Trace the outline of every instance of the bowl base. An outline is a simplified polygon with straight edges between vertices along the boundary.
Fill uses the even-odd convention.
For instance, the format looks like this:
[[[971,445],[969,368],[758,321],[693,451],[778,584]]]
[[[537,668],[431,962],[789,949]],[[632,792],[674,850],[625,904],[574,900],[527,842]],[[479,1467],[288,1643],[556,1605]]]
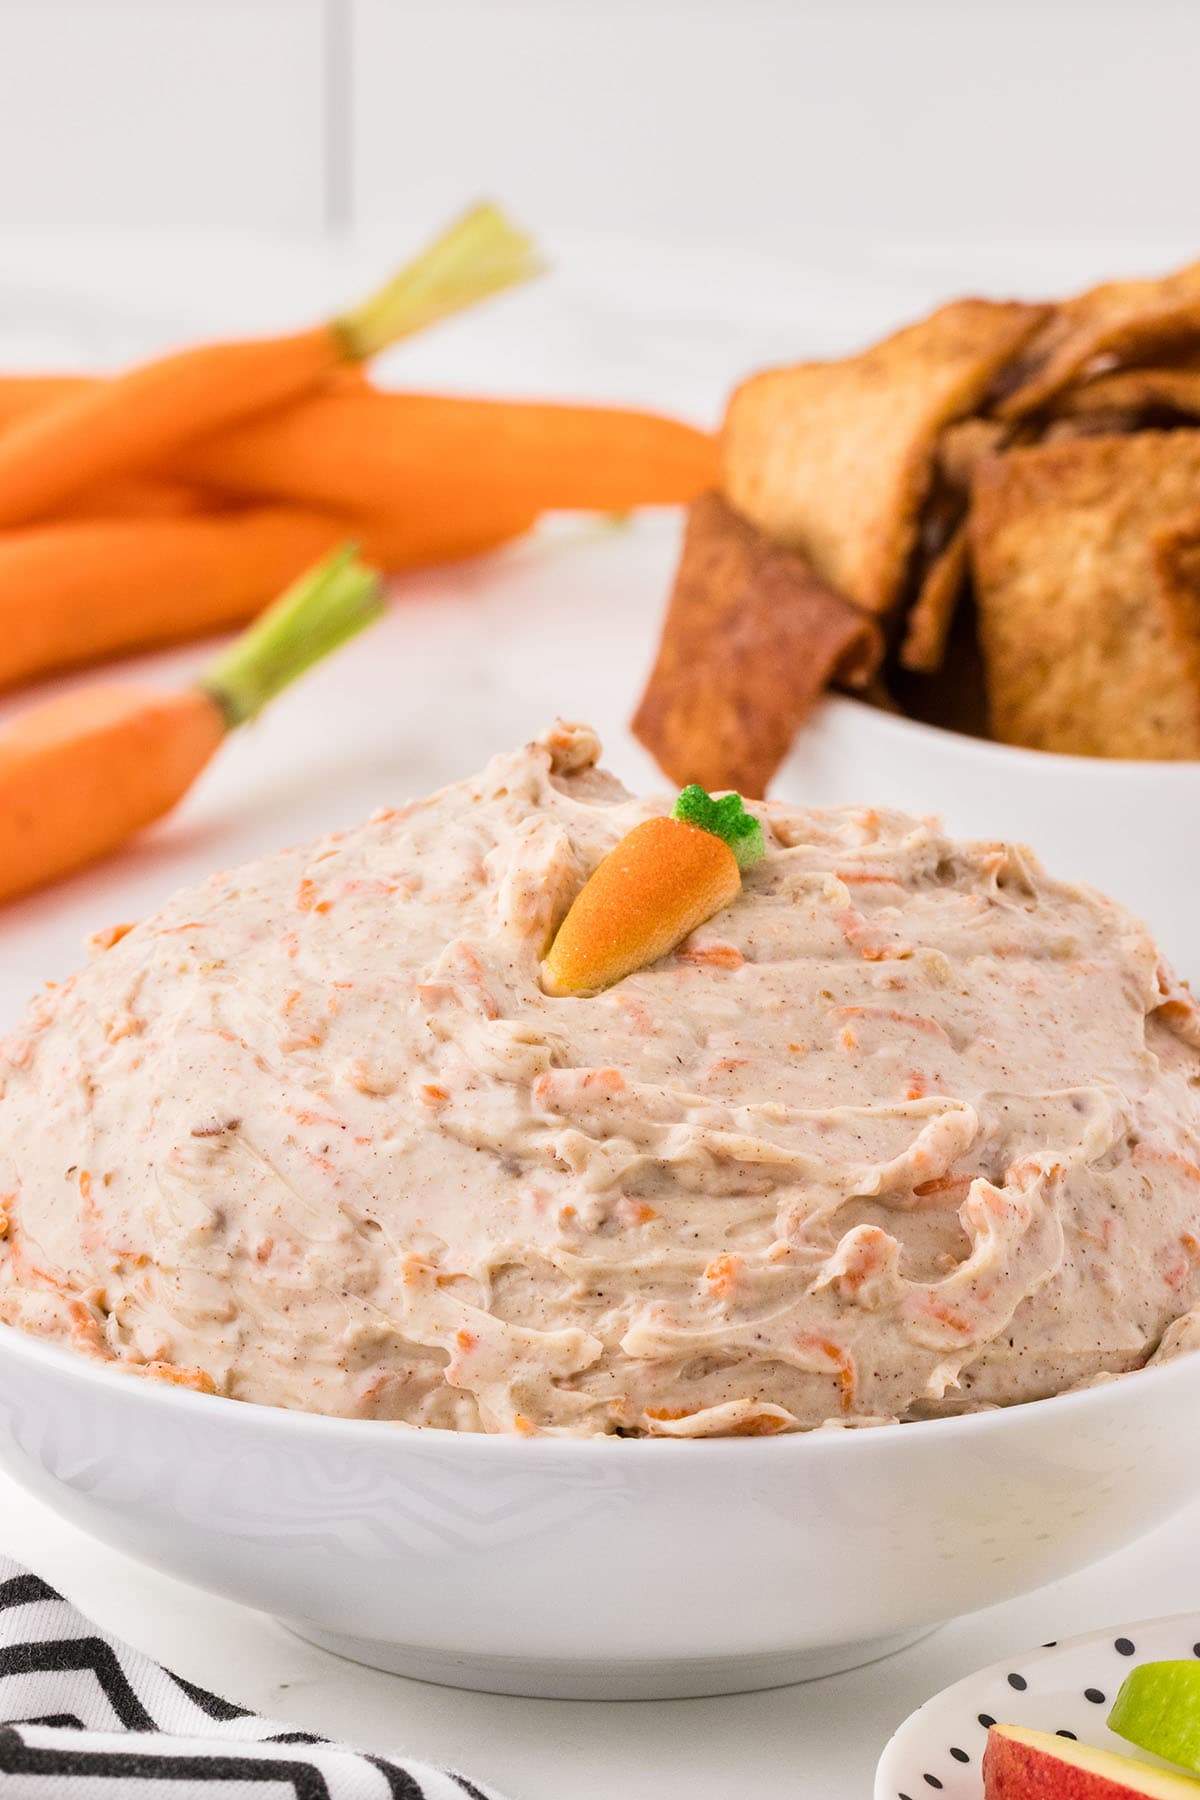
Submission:
[[[739,1656],[635,1661],[507,1657],[428,1650],[421,1647],[343,1635],[304,1621],[282,1621],[286,1629],[303,1639],[348,1660],[435,1685],[529,1698],[616,1701],[714,1697],[790,1685],[849,1670],[892,1654],[928,1636],[935,1626],[823,1649]]]

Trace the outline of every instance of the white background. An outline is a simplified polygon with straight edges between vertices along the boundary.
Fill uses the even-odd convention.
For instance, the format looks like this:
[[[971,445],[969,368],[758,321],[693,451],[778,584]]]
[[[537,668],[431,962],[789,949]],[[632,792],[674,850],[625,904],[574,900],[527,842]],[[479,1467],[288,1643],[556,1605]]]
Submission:
[[[405,351],[395,378],[639,400],[714,419],[729,383],[756,362],[849,345],[964,287],[1039,292],[1195,255],[1200,6],[1171,0],[845,0],[0,0],[0,365],[113,365],[191,335],[306,320],[381,274],[424,231],[479,193],[496,193],[544,239],[559,271],[552,281]],[[453,1761],[524,1800],[844,1800],[865,1795],[879,1746],[906,1711],[972,1666],[1044,1639],[1200,1602],[1194,1579],[1196,1511],[1103,1568],[949,1629],[889,1664],[800,1690],[670,1706],[591,1707],[458,1696],[339,1664],[259,1619],[101,1551],[0,1480],[0,1545],[34,1563],[103,1622],[197,1679],[312,1728]],[[495,563],[413,581],[386,623],[229,749],[178,816],[123,858],[0,920],[0,1025],[40,980],[72,967],[88,928],[138,913],[181,879],[346,820],[459,772],[561,708],[596,718],[631,780],[648,774],[622,727],[650,650],[675,547],[673,520],[647,519],[624,538],[518,546]],[[191,650],[153,663],[154,679],[195,665]]]
[[[751,237],[802,246],[811,230],[938,236],[1169,230],[1195,216],[1195,73],[1200,64],[1200,9],[1188,0],[0,0],[0,230],[98,228],[280,232],[424,226],[478,191],[498,191],[540,231],[630,231],[720,241]]]

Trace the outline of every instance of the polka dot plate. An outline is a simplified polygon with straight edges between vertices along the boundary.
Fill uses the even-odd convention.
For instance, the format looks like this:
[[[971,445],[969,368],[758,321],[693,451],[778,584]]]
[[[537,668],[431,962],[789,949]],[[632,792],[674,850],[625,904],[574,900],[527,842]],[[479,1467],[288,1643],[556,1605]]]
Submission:
[[[1064,1735],[1129,1754],[1140,1754],[1108,1731],[1105,1722],[1120,1685],[1131,1668],[1140,1662],[1200,1658],[1200,1613],[1120,1626],[1049,1645],[993,1665],[947,1688],[910,1715],[890,1740],[877,1767],[874,1800],[929,1800],[938,1793],[946,1800],[983,1800],[981,1765],[989,1724],[999,1721]]]

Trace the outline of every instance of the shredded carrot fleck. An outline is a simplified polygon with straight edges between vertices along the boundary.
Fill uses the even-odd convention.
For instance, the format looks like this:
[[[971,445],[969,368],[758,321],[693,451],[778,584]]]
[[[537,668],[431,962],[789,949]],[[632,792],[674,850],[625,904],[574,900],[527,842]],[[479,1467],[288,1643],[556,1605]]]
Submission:
[[[105,951],[113,947],[134,928],[132,923],[121,923],[93,932],[88,941],[91,948],[98,952]],[[46,986],[54,986],[52,982]]]
[[[623,1224],[640,1225],[651,1222],[659,1216],[655,1209],[644,1202],[629,1196],[621,1196],[614,1205],[613,1211]]]
[[[419,1091],[423,1104],[433,1107],[439,1107],[449,1102],[451,1094],[443,1087],[436,1084],[424,1084]]]
[[[940,1023],[930,1016],[911,1014],[899,1009],[866,1004],[840,1006],[831,1010],[835,1017],[874,1019],[904,1024],[928,1033],[942,1037],[947,1035]]]
[[[840,1042],[843,1048],[850,1051],[857,1049],[859,1046],[857,1037],[851,1026],[845,1025],[840,1034]]]
[[[358,1092],[372,1096],[380,1096],[391,1092],[394,1084],[381,1072],[372,1070],[364,1061],[356,1061],[351,1068],[351,1084]]]
[[[533,1422],[523,1415],[518,1413],[513,1415],[513,1429],[521,1436],[532,1436],[537,1434],[537,1429]]]
[[[929,1315],[937,1321],[944,1324],[950,1329],[964,1335],[969,1335],[973,1329],[970,1322],[957,1310],[935,1299],[930,1299],[926,1308]]]
[[[704,1272],[704,1278],[714,1296],[726,1300],[732,1294],[742,1262],[739,1256],[728,1254],[722,1254],[710,1262]]]
[[[127,1012],[122,1018],[115,1020],[110,1024],[106,1033],[106,1041],[110,1044],[114,1044],[128,1037],[140,1035],[145,1030],[144,1021]]]
[[[401,1268],[401,1275],[403,1283],[408,1286],[427,1285],[436,1280],[436,1271],[433,1266],[422,1258],[414,1254],[409,1254],[402,1259]]]
[[[914,1186],[913,1193],[920,1198],[949,1198],[967,1193],[975,1177],[964,1174],[948,1174],[940,1177],[932,1178]]]
[[[673,1421],[689,1416],[688,1409],[663,1407],[659,1408],[649,1408],[645,1408],[645,1416],[650,1419],[662,1421]]]
[[[477,1336],[465,1329],[459,1329],[456,1334],[456,1343],[460,1351],[466,1353],[473,1349],[478,1341]]]
[[[760,1413],[739,1423],[732,1428],[728,1435],[738,1437],[752,1437],[776,1435],[788,1429],[788,1424],[786,1420],[770,1414]]]
[[[1190,1181],[1200,1182],[1200,1167],[1178,1152],[1161,1150],[1140,1142],[1134,1149],[1131,1160],[1137,1165],[1170,1167],[1180,1172]]]
[[[161,1361],[153,1361],[141,1366],[140,1372],[145,1376],[201,1393],[216,1394],[216,1384],[206,1372],[199,1369],[178,1367]]]
[[[341,892],[346,895],[366,894],[371,895],[391,895],[398,891],[398,884],[377,879],[348,879],[342,883]]]
[[[657,1029],[653,1014],[645,1003],[633,997],[618,992],[615,996],[616,1004],[621,1007],[626,1014],[631,1028],[643,1035],[654,1035]]]
[[[802,1334],[799,1340],[801,1347],[816,1350],[827,1359],[838,1379],[840,1393],[839,1401],[842,1412],[849,1413],[853,1408],[856,1396],[857,1377],[854,1361],[851,1354],[831,1339]]]
[[[744,955],[736,946],[726,943],[715,943],[682,948],[679,952],[680,958],[698,965],[732,969],[743,966],[746,960]]]

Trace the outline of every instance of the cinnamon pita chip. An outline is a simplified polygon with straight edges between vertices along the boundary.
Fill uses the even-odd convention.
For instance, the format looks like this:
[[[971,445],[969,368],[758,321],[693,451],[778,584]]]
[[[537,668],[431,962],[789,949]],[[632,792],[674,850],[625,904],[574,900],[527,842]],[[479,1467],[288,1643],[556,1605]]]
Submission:
[[[1176,759],[1200,757],[1200,620],[1162,580],[1154,536],[1194,511],[1200,488],[1200,431],[1179,430],[1122,437],[1091,437],[1015,450],[982,464],[974,481],[971,530],[973,572],[993,734],[1005,742],[1046,750],[1097,756]]]
[[[1141,367],[1100,375],[1059,395],[1054,405],[1055,415],[1066,418],[1106,412],[1117,412],[1136,419],[1157,411],[1178,413],[1185,418],[1200,419],[1200,365],[1190,360],[1177,365]]]
[[[1151,551],[1157,584],[1180,633],[1189,640],[1200,641],[1200,509],[1196,509],[1171,525],[1160,529],[1152,535]]]
[[[969,558],[968,524],[964,520],[929,566],[905,623],[905,632],[899,651],[900,665],[914,672],[932,673],[941,668],[951,627],[968,570]]]
[[[711,790],[735,789],[747,797],[760,798],[806,715],[832,678],[862,686],[875,673],[883,647],[877,626],[818,578],[799,555],[776,546],[734,512],[719,495],[710,492],[693,503],[657,660],[632,725],[634,732],[678,786],[698,782]]]
[[[947,424],[975,410],[1001,370],[1048,315],[1049,308],[969,299],[952,303],[861,354],[838,362],[812,363],[760,373],[736,390],[729,405],[722,437],[723,486],[730,503],[777,542],[801,549],[820,576],[871,613],[885,613],[898,601],[917,539],[919,515],[930,487],[939,435]]]
[[[971,417],[954,422],[945,428],[938,442],[937,459],[939,473],[943,481],[964,497],[968,494],[974,469],[983,460],[1004,448],[1013,433],[1013,428],[1000,421],[985,418]]]
[[[1055,307],[1003,378],[1003,392],[994,409],[1001,418],[1016,419],[1042,409],[1101,357],[1111,358],[1114,364],[1169,360],[1169,353],[1200,345],[1200,265],[1199,261],[1163,278],[1105,283]]]
[[[1111,407],[1094,410],[1082,410],[1078,413],[1050,419],[1036,441],[1043,443],[1053,443],[1076,440],[1085,437],[1122,435],[1131,434],[1139,428],[1141,417],[1138,411]]]

